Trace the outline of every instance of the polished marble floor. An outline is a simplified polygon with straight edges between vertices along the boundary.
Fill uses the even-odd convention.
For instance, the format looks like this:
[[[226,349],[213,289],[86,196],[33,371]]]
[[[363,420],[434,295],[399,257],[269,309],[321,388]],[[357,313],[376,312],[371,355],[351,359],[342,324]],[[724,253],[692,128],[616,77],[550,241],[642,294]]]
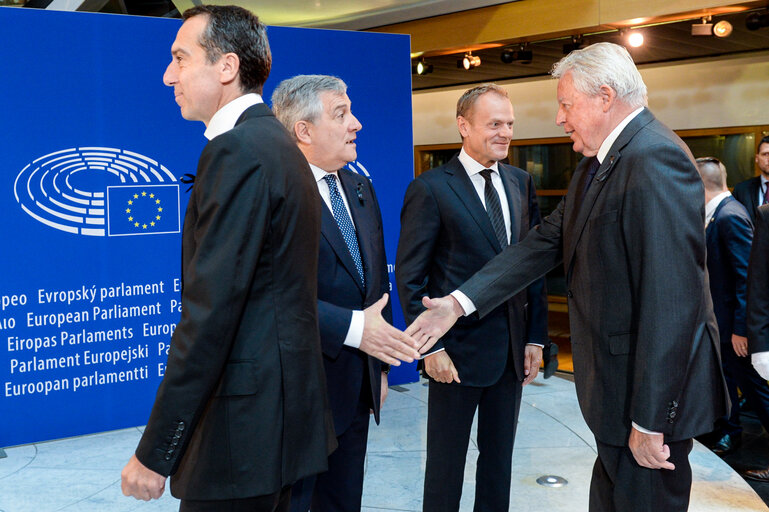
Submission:
[[[136,428],[6,449],[7,458],[0,459],[0,512],[78,512],[177,511],[179,502],[166,493],[159,501],[145,503],[123,497],[120,491],[120,470],[133,451],[142,429]],[[510,510],[521,511],[571,512],[587,510],[588,486],[595,453],[595,443],[578,410],[573,383],[558,376],[545,380],[540,376],[524,392],[514,456]],[[427,389],[421,382],[393,388],[382,412],[382,426],[372,425],[370,436],[363,501],[363,511],[420,511],[424,469]],[[694,478],[690,512],[769,511],[762,501],[737,473],[716,456],[696,442],[691,456]],[[473,502],[476,447],[472,442],[468,454],[461,510],[471,511]],[[557,475],[567,480],[568,484],[559,488],[544,487],[535,482],[542,475]]]

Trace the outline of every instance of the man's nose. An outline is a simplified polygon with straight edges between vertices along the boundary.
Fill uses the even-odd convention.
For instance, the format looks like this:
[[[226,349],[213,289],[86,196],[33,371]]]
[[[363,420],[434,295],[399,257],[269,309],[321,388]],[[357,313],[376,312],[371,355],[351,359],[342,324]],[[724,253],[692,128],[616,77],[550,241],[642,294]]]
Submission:
[[[177,80],[177,76],[173,60],[167,67],[163,76],[163,83],[167,86],[173,86]]]

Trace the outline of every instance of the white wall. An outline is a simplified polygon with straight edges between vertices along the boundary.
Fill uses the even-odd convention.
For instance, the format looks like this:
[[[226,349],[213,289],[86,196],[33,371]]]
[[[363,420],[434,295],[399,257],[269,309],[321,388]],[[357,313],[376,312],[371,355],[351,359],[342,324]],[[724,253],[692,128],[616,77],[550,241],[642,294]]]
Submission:
[[[759,125],[769,125],[769,51],[742,57],[700,60],[681,64],[666,64],[641,66],[641,72],[649,91],[649,106],[656,116],[673,129],[683,129]],[[508,90],[515,109],[516,120],[513,138],[522,139],[563,136],[563,130],[555,125],[556,103],[556,81],[548,77],[499,83]],[[414,145],[460,142],[455,120],[456,101],[467,87],[413,93],[413,115]]]

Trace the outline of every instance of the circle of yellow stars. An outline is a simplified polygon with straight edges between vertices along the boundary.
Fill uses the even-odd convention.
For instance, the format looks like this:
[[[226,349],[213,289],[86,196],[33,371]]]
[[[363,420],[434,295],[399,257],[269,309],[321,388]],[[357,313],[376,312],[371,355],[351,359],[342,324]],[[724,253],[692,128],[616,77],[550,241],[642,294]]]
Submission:
[[[141,194],[135,193],[127,202],[128,206],[125,210],[129,222],[133,223],[134,227],[145,230],[156,225],[156,221],[160,221],[163,210],[160,199],[155,197],[154,193],[148,193],[142,190]],[[154,202],[154,206],[156,209],[155,217],[151,219],[149,223],[145,222],[140,222],[134,217],[133,208],[134,204],[141,198],[146,198]]]

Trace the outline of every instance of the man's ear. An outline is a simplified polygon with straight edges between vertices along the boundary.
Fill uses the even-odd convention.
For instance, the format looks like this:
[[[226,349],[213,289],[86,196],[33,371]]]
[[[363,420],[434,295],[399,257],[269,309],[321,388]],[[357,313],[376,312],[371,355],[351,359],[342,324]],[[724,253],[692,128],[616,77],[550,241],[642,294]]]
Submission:
[[[224,84],[230,83],[238,78],[240,66],[239,57],[234,53],[225,53],[220,59],[219,63],[218,63],[220,71],[220,81]]]
[[[469,123],[467,119],[462,116],[457,116],[457,124],[458,130],[460,134],[463,139],[468,135],[469,130],[468,125]]]
[[[614,89],[607,85],[602,85],[599,90],[598,94],[601,100],[603,112],[607,112],[612,106],[617,97],[617,93]]]
[[[310,123],[306,120],[302,120],[295,123],[293,129],[296,137],[299,142],[305,144],[311,144],[312,140]]]

